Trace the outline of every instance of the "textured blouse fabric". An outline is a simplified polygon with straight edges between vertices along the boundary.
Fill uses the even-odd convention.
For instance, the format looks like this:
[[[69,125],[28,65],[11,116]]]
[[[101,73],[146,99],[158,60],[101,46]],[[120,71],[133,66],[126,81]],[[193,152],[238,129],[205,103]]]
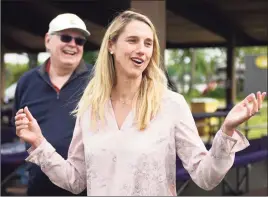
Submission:
[[[131,111],[125,120],[120,130],[118,128],[111,103],[111,101],[107,102],[105,113],[106,124],[98,124],[97,131],[92,131],[90,124],[90,109],[82,116],[77,118],[72,141],[69,150],[68,159],[64,160],[49,143],[45,140],[35,149],[30,148],[28,151],[30,155],[25,160],[39,165],[44,173],[48,176],[53,183],[60,187],[77,194],[87,188],[87,195],[94,196],[120,195],[124,196],[131,195],[154,195],[169,196],[176,195],[176,153],[182,161],[183,166],[189,173],[193,181],[200,187],[206,190],[212,189],[219,184],[233,164],[236,152],[246,148],[249,144],[248,140],[239,131],[235,131],[232,137],[228,136],[219,129],[214,139],[210,150],[206,149],[203,142],[199,136],[196,126],[189,107],[183,96],[173,92],[167,91],[162,99],[161,108],[157,116],[153,118],[146,130],[142,131],[137,130],[134,123],[135,112]]]

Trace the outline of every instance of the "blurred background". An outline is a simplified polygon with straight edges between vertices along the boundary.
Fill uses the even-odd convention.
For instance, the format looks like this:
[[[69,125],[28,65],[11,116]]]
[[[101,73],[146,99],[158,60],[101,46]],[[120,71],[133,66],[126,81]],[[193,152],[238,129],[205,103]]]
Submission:
[[[43,63],[49,56],[44,47],[44,37],[48,29],[49,22],[58,14],[68,12],[74,13],[83,19],[92,35],[85,46],[84,60],[89,63],[94,64],[97,56],[101,41],[108,24],[118,13],[127,9],[133,9],[150,17],[156,27],[162,49],[163,63],[170,78],[170,84],[174,90],[184,95],[192,111],[199,133],[208,149],[214,136],[228,112],[234,104],[240,101],[247,95],[258,90],[267,92],[267,56],[268,34],[268,0],[196,0],[103,0],[73,1],[9,1],[1,0],[1,138],[1,195],[25,195],[27,183],[27,165],[24,161],[27,155],[24,144],[16,138],[12,121],[12,110],[16,83],[23,73]],[[211,191],[204,191],[196,186],[191,180],[188,174],[182,167],[179,159],[177,159],[177,187],[178,195],[188,196],[237,195],[260,195],[267,196],[267,141],[267,98],[260,113],[238,128],[249,138],[251,146],[237,154],[234,165],[221,184]]]

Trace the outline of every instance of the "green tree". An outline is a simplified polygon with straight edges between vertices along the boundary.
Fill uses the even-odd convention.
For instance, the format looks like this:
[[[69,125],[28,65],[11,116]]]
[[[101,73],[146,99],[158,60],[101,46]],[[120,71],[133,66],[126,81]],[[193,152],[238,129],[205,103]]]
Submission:
[[[190,59],[190,51],[189,49],[185,50],[173,49],[174,50],[169,50],[167,70],[169,75],[173,80],[173,81],[181,86],[180,90],[183,94],[184,93],[184,89],[185,83],[184,76],[190,72],[190,65],[189,67]]]
[[[252,47],[237,47],[235,51],[235,59],[236,57],[238,59],[238,63],[242,64],[244,63],[244,59],[246,55],[267,55],[267,46],[263,47],[256,46]]]
[[[98,55],[98,51],[85,51],[83,55],[83,59],[84,59],[86,63],[94,65],[96,61]]]
[[[6,80],[5,84],[6,88],[10,86],[12,84],[16,82],[25,72],[29,70],[29,65],[27,64],[16,64],[6,63],[5,67],[6,67],[5,73],[6,79],[4,80]]]
[[[192,88],[195,83],[204,83],[203,78],[207,84],[211,79],[214,74],[215,70],[215,65],[218,61],[218,56],[214,56],[208,59],[205,57],[210,53],[203,49],[188,49],[182,50],[174,49],[169,51],[169,57],[167,66],[169,75],[175,79],[176,81],[182,88],[180,88],[182,93],[185,94],[185,93],[190,94],[192,93]],[[188,83],[184,80],[186,75],[190,76],[190,79]],[[189,89],[188,92],[184,92],[184,86],[189,85]]]

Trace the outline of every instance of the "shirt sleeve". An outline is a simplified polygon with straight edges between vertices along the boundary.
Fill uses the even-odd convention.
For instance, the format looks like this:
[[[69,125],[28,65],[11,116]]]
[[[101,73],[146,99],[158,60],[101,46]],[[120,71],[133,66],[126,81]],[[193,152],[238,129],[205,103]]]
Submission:
[[[217,132],[213,141],[212,146],[208,152],[203,142],[198,133],[196,125],[189,107],[186,101],[182,95],[178,95],[176,99],[176,114],[174,114],[175,120],[175,137],[176,149],[178,156],[181,160],[184,167],[188,172],[195,183],[201,188],[206,190],[210,190],[217,186],[222,180],[226,174],[233,165],[235,156],[235,152],[242,150],[250,145],[248,141],[243,134],[236,130],[232,137],[229,136],[220,130]]]
[[[47,141],[45,139],[35,150],[31,147],[28,151],[30,155],[25,160],[36,164],[40,166],[42,171],[46,174],[53,183],[58,186],[75,194],[81,193],[86,187],[86,169],[84,153],[84,146],[82,138],[82,131],[80,125],[79,118],[77,118],[75,126],[72,140],[69,148],[68,155],[68,159],[66,160],[56,152],[55,148]]]

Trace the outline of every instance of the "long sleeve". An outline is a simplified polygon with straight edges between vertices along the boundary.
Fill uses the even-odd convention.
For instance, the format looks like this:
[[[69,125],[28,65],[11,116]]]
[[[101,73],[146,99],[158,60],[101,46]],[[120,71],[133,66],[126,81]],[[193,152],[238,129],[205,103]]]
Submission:
[[[77,118],[72,140],[69,148],[68,155],[68,159],[66,160],[59,155],[50,143],[45,140],[35,149],[31,151],[32,147],[27,151],[31,154],[25,160],[36,164],[40,166],[42,171],[46,174],[53,183],[58,186],[75,194],[82,192],[86,187],[86,169],[84,153],[84,146],[82,138],[82,131],[80,125],[79,118]]]
[[[175,122],[175,140],[177,153],[179,157],[182,161],[184,167],[189,173],[193,181],[200,187],[206,190],[210,190],[217,186],[222,180],[228,171],[233,165],[235,156],[235,152],[239,151],[247,147],[249,144],[248,140],[237,130],[232,137],[228,136],[220,130],[217,133],[213,141],[211,149],[208,151],[205,146],[199,135],[192,115],[189,107],[183,96],[179,95],[176,100],[177,107],[176,111],[182,115],[177,115]]]

